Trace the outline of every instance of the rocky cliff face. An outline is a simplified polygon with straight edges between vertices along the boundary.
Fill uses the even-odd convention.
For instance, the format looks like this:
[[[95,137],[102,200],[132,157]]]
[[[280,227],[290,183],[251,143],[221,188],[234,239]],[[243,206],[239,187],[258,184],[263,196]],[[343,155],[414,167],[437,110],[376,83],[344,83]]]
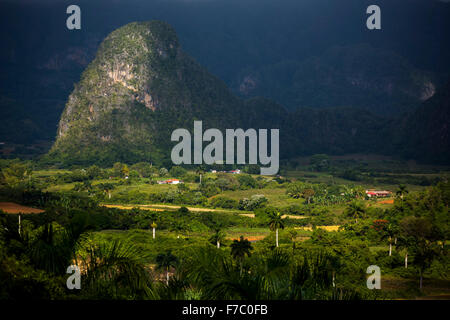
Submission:
[[[175,32],[168,24],[158,21],[139,23],[131,23],[111,33],[101,44],[96,57],[83,73],[80,81],[70,95],[59,124],[56,142],[49,155],[63,160],[69,157],[78,159],[82,162],[93,157],[99,157],[100,162],[107,162],[125,160],[137,160],[158,161],[161,157],[160,152],[170,141],[170,132],[179,127],[192,128],[194,118],[204,121],[205,126],[222,128],[232,119],[236,120],[234,126],[239,125],[239,118],[234,115],[241,107],[242,102],[234,97],[222,82],[208,73],[192,59],[182,52]]]
[[[157,79],[159,74],[158,70],[165,61],[169,60],[173,63],[177,61],[179,48],[176,36],[170,29],[154,31],[165,28],[164,24],[143,24],[133,23],[117,30],[110,34],[101,45],[95,60],[91,63],[83,74],[80,82],[70,96],[59,125],[58,137],[63,138],[70,129],[79,125],[84,126],[98,121],[114,110],[127,111],[132,103],[138,103],[154,111],[158,106],[158,98],[152,94],[152,86]]]

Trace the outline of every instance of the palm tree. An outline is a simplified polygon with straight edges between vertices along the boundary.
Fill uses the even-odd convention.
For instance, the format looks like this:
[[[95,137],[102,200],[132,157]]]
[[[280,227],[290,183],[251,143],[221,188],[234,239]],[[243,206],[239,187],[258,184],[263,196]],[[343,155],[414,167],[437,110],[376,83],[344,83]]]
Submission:
[[[349,216],[355,218],[355,223],[357,223],[358,217],[360,217],[365,213],[365,209],[363,204],[362,203],[355,200],[351,202],[350,202],[348,206],[345,211],[348,217]]]
[[[83,280],[83,296],[87,298],[120,298],[127,297],[140,298],[149,296],[151,286],[150,275],[144,264],[146,257],[134,247],[119,241],[107,242],[101,242],[95,245],[89,240],[87,231],[88,223],[88,215],[84,213],[73,217],[69,224],[63,227],[50,223],[42,226],[34,237],[29,237],[28,233],[24,233],[23,237],[26,244],[26,253],[34,266],[51,274],[59,276],[65,275],[68,266],[74,264],[80,267]]]
[[[177,236],[178,239],[179,237],[179,236],[185,228],[185,225],[180,221],[174,221],[172,225],[170,227],[170,231],[175,232],[175,233]]]
[[[151,296],[152,290],[152,284],[150,274],[145,265],[146,256],[143,252],[134,247],[117,240],[110,242],[103,242],[97,245],[90,244],[85,248],[86,254],[82,259],[81,267],[84,279],[84,295],[88,298],[127,298],[131,297],[135,299],[147,298]]]
[[[100,184],[99,187],[103,189],[104,192],[108,194],[108,198],[111,199],[111,192],[114,188],[114,185],[110,183],[102,183],[104,184]]]
[[[307,203],[310,204],[311,198],[315,195],[315,191],[311,188],[306,188],[308,189],[304,189],[302,193],[302,196],[307,199]]]
[[[198,168],[197,166],[196,173],[197,174],[199,174],[199,183],[201,186],[202,182],[202,176],[205,172],[204,168],[203,166],[199,166]]]
[[[334,256],[331,255],[327,256],[331,270],[332,270],[332,285],[335,289],[336,285],[336,272],[340,269],[341,265],[341,263],[338,257],[339,256]]]
[[[233,258],[239,261],[240,265],[240,275],[242,275],[243,263],[244,259],[246,255],[249,257],[251,256],[251,250],[253,250],[253,248],[249,240],[243,238],[243,236],[240,236],[240,240],[234,240],[232,244],[231,245],[231,254]]]
[[[82,213],[73,216],[70,222],[64,227],[58,226],[56,229],[54,223],[48,223],[39,228],[36,235],[31,238],[27,232],[22,235],[26,248],[26,252],[33,264],[38,268],[57,275],[65,274],[67,268],[73,261],[77,262],[77,251],[87,236],[86,232],[88,227],[87,219],[89,214]]]
[[[396,190],[396,194],[402,201],[404,196],[404,195],[408,194],[409,191],[407,190],[405,185],[399,185],[399,187],[397,191]]]
[[[419,271],[420,281],[420,289],[422,289],[423,275],[424,271],[429,268],[439,251],[436,243],[435,243],[433,226],[430,220],[424,218],[420,218],[412,216],[404,217],[400,222],[400,228],[402,236],[409,242],[408,249],[414,254],[414,263]]]
[[[155,222],[152,222],[151,226],[153,230],[153,239],[155,239],[155,232],[157,225]]]
[[[221,242],[223,242],[225,239],[225,233],[218,228],[217,228],[211,238],[209,239],[212,244],[216,244],[218,249],[220,248]]]
[[[178,262],[178,258],[172,254],[170,250],[165,253],[158,254],[156,258],[157,266],[157,270],[165,270],[166,274],[166,283],[168,286],[169,282],[169,270],[171,267],[175,268]]]
[[[408,268],[408,258],[409,248],[413,247],[412,246],[412,239],[409,238],[411,237],[405,236],[400,236],[398,239],[397,249],[403,249],[405,250],[405,254],[404,263],[405,268]]]
[[[339,293],[340,288],[333,287],[332,271],[339,270],[339,264],[332,259],[338,259],[327,254],[318,252],[317,254],[305,255],[303,261],[291,258],[289,254],[277,248],[268,254],[255,253],[258,257],[249,267],[249,272],[239,273],[238,269],[233,267],[227,256],[221,251],[208,246],[202,250],[192,250],[184,262],[184,267],[187,281],[196,288],[201,288],[201,299],[238,300],[262,300],[273,299],[277,300],[312,299],[348,299],[357,297],[342,294],[331,296],[329,294]]]
[[[284,220],[283,222],[282,216],[280,212],[270,212],[269,215],[269,227],[271,231],[275,231],[276,233],[276,247],[280,246],[279,245],[278,240],[278,229],[284,229]]]
[[[382,235],[382,239],[387,239],[389,244],[389,256],[393,255],[392,254],[392,246],[396,232],[397,231],[395,227],[392,223],[388,223],[390,224],[387,224],[383,231],[384,231]]]
[[[31,239],[27,234],[23,235],[25,240],[27,243],[27,253],[31,261],[36,268],[44,270],[49,273],[57,275],[62,275],[73,258],[73,246],[75,245],[76,239],[69,244],[69,234],[63,229],[55,230],[53,223],[49,223],[44,225],[41,230],[39,230],[35,238]]]
[[[293,253],[295,249],[295,240],[298,234],[298,233],[295,229],[291,229],[290,231],[289,229],[289,235],[293,245]]]

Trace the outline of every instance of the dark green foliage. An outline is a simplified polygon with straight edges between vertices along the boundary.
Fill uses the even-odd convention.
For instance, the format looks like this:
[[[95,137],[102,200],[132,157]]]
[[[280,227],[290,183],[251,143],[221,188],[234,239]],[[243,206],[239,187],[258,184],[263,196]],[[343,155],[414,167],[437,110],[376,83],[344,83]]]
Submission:
[[[151,297],[152,287],[151,276],[143,263],[145,255],[134,247],[117,241],[109,243],[102,243],[97,246],[91,246],[86,248],[86,255],[83,260],[83,264],[86,268],[83,279],[83,296],[88,299],[141,299]]]
[[[221,196],[219,196],[212,198],[210,201],[210,205],[214,208],[218,207],[228,209],[237,209],[239,204],[236,200]]]
[[[250,175],[240,174],[237,179],[238,179],[240,185],[240,189],[246,190],[244,189],[250,189],[257,188],[257,181]]]
[[[330,164],[330,159],[328,155],[324,154],[315,154],[317,155],[313,155],[310,159],[310,164],[315,171],[325,171],[329,168]]]
[[[178,178],[182,178],[186,175],[187,171],[183,168],[179,166],[173,166],[170,170],[169,172],[171,176]]]
[[[297,182],[283,182],[292,191],[298,190],[302,199],[288,199],[284,206],[263,206],[254,210],[255,218],[243,216],[236,212],[202,211],[188,210],[186,204],[197,196],[204,200],[203,205],[219,206],[236,205],[236,201],[222,196],[215,197],[208,201],[194,185],[189,185],[189,189],[176,187],[168,192],[149,196],[141,192],[125,192],[128,203],[138,203],[142,200],[180,201],[181,209],[173,211],[150,211],[137,208],[122,210],[99,206],[98,197],[86,191],[50,193],[2,185],[0,191],[1,201],[12,201],[44,209],[46,213],[22,215],[22,233],[18,233],[18,215],[0,213],[0,283],[0,298],[13,299],[39,294],[44,299],[321,299],[361,299],[398,298],[401,293],[413,298],[421,292],[407,293],[403,290],[371,292],[366,288],[367,267],[374,264],[380,266],[385,276],[412,282],[416,289],[421,282],[425,291],[431,282],[439,280],[445,285],[449,275],[449,256],[447,243],[450,235],[448,209],[450,189],[448,181],[417,191],[412,187],[399,186],[393,206],[376,206],[377,202],[364,200],[348,201],[359,195],[361,190],[347,185]],[[82,283],[84,291],[76,293],[65,290],[65,270],[74,258],[89,270],[83,274]],[[99,184],[89,179],[77,183],[91,185],[96,192],[105,193],[127,180],[110,179]],[[308,204],[303,194],[304,190],[314,190],[313,200]],[[338,232],[326,231],[319,226],[342,225]],[[306,215],[306,219],[281,218],[285,214]],[[128,166],[117,164],[117,175],[124,175]],[[264,240],[248,241],[253,234],[265,234]],[[203,181],[214,184],[217,176],[212,174]],[[152,239],[152,223],[157,224],[157,237]],[[337,201],[330,204],[321,201],[340,195]],[[265,183],[262,178],[252,179],[258,183],[254,189]],[[249,239],[231,240],[243,233]],[[260,202],[261,197],[256,197],[244,203]],[[296,229],[300,226],[312,227],[313,231]],[[279,249],[275,244],[277,229],[279,233]],[[238,175],[226,181],[233,185]],[[393,254],[389,255],[389,243]],[[8,167],[0,162],[2,169]],[[106,172],[111,169],[99,169]],[[405,261],[408,257],[408,269]]]

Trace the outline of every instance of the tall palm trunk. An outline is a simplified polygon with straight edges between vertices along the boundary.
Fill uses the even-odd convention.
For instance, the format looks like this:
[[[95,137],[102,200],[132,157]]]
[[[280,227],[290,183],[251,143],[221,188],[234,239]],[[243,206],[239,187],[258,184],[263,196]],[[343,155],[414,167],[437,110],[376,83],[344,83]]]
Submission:
[[[405,258],[405,268],[408,268],[408,254],[406,251]]]
[[[276,247],[280,246],[279,245],[278,240],[278,227],[276,230]]]
[[[169,267],[167,267],[166,272],[166,284],[169,285]]]
[[[153,239],[155,239],[155,228],[153,228]]]
[[[111,192],[108,192],[108,196],[110,200],[111,198]]]
[[[332,271],[332,286],[335,287],[335,271]]]
[[[420,285],[419,283],[420,290],[422,290],[423,282],[423,277],[422,270],[420,270]]]
[[[389,256],[393,255],[392,254],[392,245],[391,238],[389,238]]]
[[[243,266],[243,259],[240,259],[240,276],[242,276]]]
[[[220,241],[217,241],[217,248],[220,249]]]

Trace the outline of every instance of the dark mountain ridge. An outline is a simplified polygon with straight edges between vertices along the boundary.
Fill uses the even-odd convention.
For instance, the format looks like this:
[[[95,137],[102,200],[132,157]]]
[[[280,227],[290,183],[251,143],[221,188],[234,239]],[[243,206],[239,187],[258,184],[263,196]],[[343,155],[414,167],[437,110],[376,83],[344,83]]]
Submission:
[[[380,115],[393,117],[412,110],[439,88],[450,67],[449,53],[450,4],[431,0],[380,0],[376,3],[382,8],[382,30],[373,33],[365,28],[366,9],[372,2],[368,0],[337,1],[333,0],[218,0],[212,1],[156,0],[76,1],[82,9],[82,30],[72,31],[65,29],[66,9],[70,1],[4,1],[0,2],[0,32],[2,43],[0,50],[0,113],[0,142],[33,144],[38,140],[52,141],[60,114],[75,82],[79,81],[82,72],[94,57],[100,43],[110,32],[131,21],[164,20],[174,26],[185,51],[213,74],[220,78],[236,94],[246,99],[258,96],[269,98],[291,110],[298,108],[351,107],[364,108]]]
[[[131,23],[114,31],[103,41],[95,58],[88,66],[69,98],[59,124],[58,137],[48,157],[51,161],[66,164],[79,164],[96,163],[105,165],[118,161],[128,162],[147,161],[161,163],[170,161],[171,132],[178,128],[185,128],[191,131],[194,120],[202,120],[204,129],[211,128],[257,128],[280,128],[280,150],[282,158],[319,153],[340,154],[358,152],[401,154],[409,157],[417,146],[407,137],[393,130],[401,125],[398,121],[375,115],[366,110],[358,108],[300,108],[294,112],[290,112],[280,105],[268,99],[258,98],[243,100],[234,96],[222,81],[209,73],[182,50],[175,32],[167,23],[157,21],[138,23]],[[423,148],[431,147],[438,154],[449,138],[444,135],[442,142],[435,146],[426,139],[420,142]],[[440,105],[441,93],[435,99],[427,101],[424,105],[433,102],[432,109]],[[411,119],[420,119],[420,112],[427,112],[419,109],[419,114],[412,113]],[[393,142],[397,142],[402,148],[397,150]],[[415,158],[424,158],[418,153],[414,153]],[[414,130],[406,124],[405,130]]]
[[[448,164],[450,161],[450,81],[448,81],[435,95],[426,101],[418,108],[414,112],[410,112],[407,116],[402,119],[398,127],[402,132],[396,132],[399,142],[397,147],[401,156],[417,159],[431,163]]]

